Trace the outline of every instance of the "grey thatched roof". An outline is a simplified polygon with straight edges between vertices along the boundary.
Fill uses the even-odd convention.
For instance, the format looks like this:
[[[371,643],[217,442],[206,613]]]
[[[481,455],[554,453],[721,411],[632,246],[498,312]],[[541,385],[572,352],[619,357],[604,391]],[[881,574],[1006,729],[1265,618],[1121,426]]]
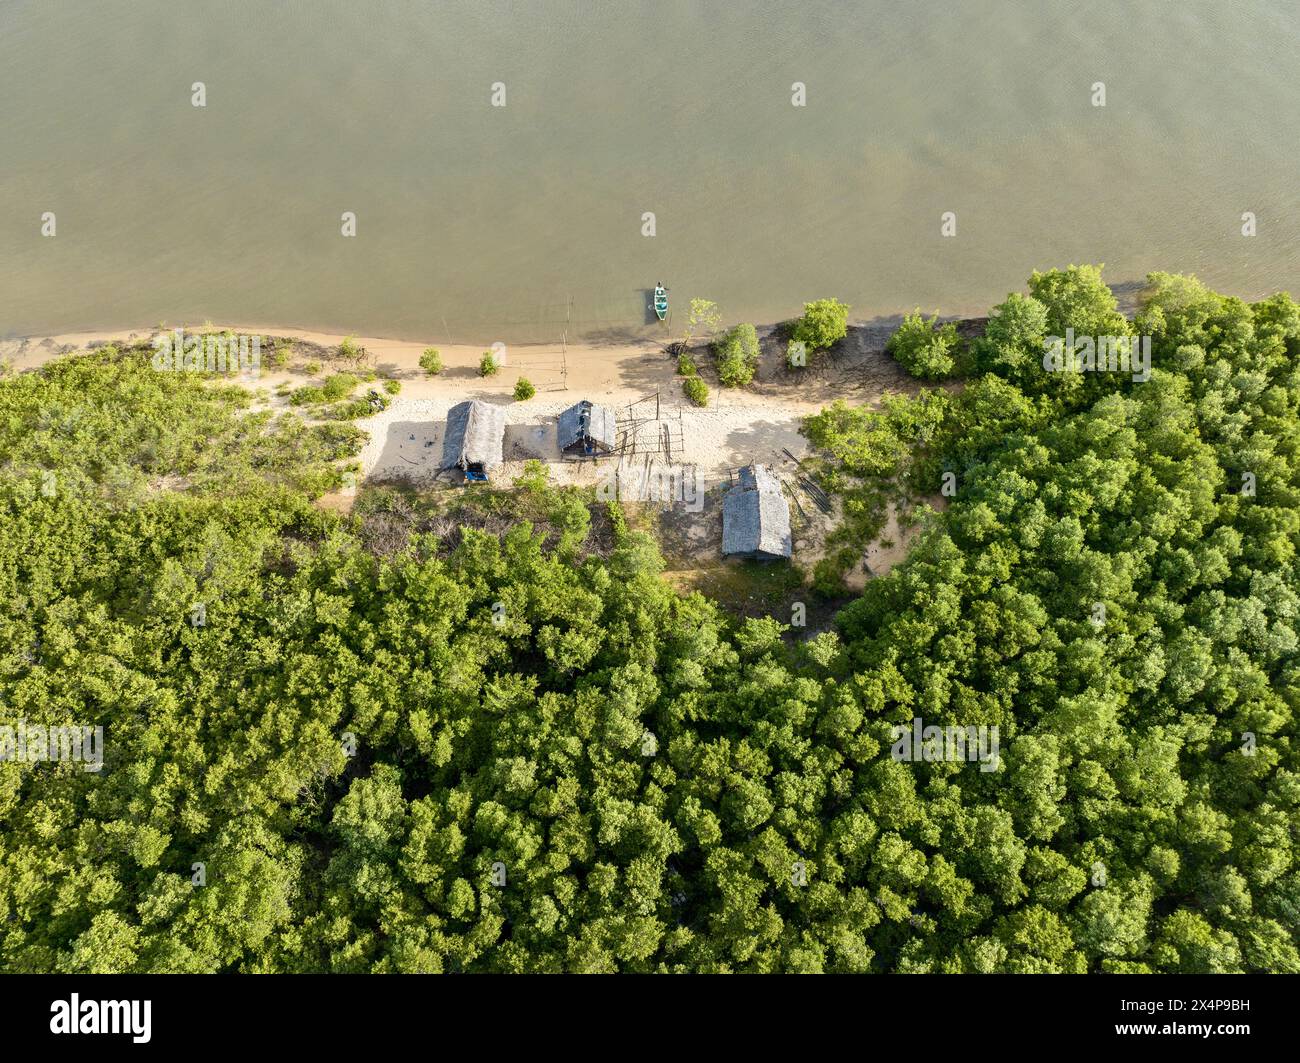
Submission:
[[[558,444],[563,450],[588,437],[609,449],[614,449],[617,435],[616,418],[613,412],[607,408],[585,400],[563,411],[558,418]]]
[[[756,464],[744,468],[739,471],[739,482],[741,487],[763,491],[773,492],[779,495],[781,491],[779,481],[764,465]]]
[[[792,553],[789,507],[776,478],[763,465],[754,465],[741,471],[739,485],[731,489],[724,498],[723,519],[723,556],[738,554],[789,558]]]
[[[503,462],[503,440],[505,425],[505,413],[504,408],[477,400],[459,403],[448,412],[446,432],[443,447],[443,468],[464,467],[480,463],[486,470]]]

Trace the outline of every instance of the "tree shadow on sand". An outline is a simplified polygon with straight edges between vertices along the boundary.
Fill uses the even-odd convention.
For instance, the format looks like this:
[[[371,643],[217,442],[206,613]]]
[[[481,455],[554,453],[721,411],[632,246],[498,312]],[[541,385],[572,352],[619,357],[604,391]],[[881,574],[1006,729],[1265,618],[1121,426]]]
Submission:
[[[439,474],[443,455],[443,442],[446,426],[445,419],[416,421],[394,421],[387,426],[381,452],[370,477],[377,481],[401,477],[415,483],[429,483]]]
[[[798,465],[784,451],[789,450],[801,458],[807,443],[799,433],[803,417],[792,416],[753,422],[743,428],[734,429],[727,434],[723,446],[724,455],[718,456],[727,461],[733,471],[753,463],[765,464],[772,472],[785,472],[793,474]]]
[[[524,424],[511,424],[506,426],[503,445],[503,455],[506,461],[515,461],[535,459],[551,462],[561,460],[557,442],[557,426],[553,418]]]

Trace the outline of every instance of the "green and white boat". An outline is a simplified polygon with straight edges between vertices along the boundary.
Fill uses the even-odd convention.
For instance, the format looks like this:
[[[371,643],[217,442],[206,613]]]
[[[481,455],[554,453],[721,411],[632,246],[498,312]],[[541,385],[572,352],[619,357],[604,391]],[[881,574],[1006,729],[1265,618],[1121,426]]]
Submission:
[[[663,287],[661,283],[657,282],[654,292],[654,309],[659,320],[665,320],[668,309],[668,303],[667,290]]]

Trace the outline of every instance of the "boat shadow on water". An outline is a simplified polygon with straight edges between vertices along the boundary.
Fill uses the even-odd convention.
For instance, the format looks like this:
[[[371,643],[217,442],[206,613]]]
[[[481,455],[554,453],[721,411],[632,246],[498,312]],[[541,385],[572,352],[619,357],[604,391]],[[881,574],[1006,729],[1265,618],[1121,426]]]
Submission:
[[[656,325],[660,323],[654,306],[655,300],[655,287],[650,287],[636,290],[640,293],[643,310],[643,325]]]

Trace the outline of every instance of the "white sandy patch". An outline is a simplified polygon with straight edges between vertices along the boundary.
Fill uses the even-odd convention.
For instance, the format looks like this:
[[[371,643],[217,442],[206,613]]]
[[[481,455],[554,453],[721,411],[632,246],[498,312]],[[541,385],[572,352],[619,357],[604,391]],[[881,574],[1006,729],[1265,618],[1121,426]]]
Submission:
[[[659,402],[659,419],[654,418],[654,402],[637,404],[632,412],[615,406],[616,415],[625,427],[638,420],[635,445],[617,457],[595,462],[563,461],[555,434],[558,414],[583,396],[569,393],[521,402],[500,402],[507,414],[503,453],[506,464],[497,478],[511,481],[529,458],[548,462],[553,480],[562,483],[595,483],[601,469],[613,464],[643,464],[648,456],[655,464],[696,465],[708,485],[727,480],[728,471],[757,460],[774,468],[795,467],[783,451],[803,457],[808,443],[799,433],[801,418],[809,412],[804,406],[738,405],[700,408]],[[428,398],[394,397],[386,410],[356,422],[371,435],[358,459],[364,476],[377,481],[399,477],[415,483],[430,483],[439,473],[447,412],[466,396],[454,393]],[[667,428],[671,453],[665,453],[660,442],[663,427]],[[592,399],[608,403],[608,396],[594,395]]]

